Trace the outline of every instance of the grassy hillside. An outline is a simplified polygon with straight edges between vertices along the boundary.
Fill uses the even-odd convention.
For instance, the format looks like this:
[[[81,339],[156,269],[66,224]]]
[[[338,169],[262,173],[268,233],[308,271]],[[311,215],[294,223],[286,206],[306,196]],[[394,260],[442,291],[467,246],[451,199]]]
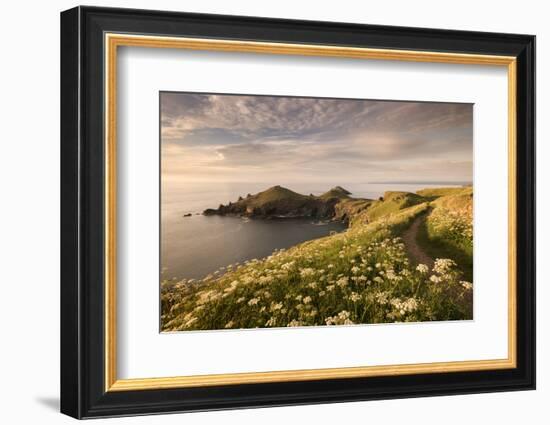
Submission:
[[[442,256],[453,258],[464,275],[465,279],[472,281],[473,277],[473,191],[471,187],[437,198],[431,205],[431,209],[418,235],[418,242],[431,257]]]
[[[375,221],[381,218],[407,208],[427,201],[428,200],[419,195],[407,192],[393,192],[384,192],[383,199],[371,202],[368,209],[362,211],[362,213],[356,216],[353,221],[355,223],[366,223]]]
[[[320,198],[324,199],[337,198],[342,199],[349,198],[349,196],[352,193],[348,191],[340,186],[336,186],[320,196]]]
[[[464,263],[458,266],[453,256],[442,256],[440,252],[451,253],[462,252],[471,240],[471,195],[456,191],[445,192],[441,191],[424,195],[401,192],[388,192],[378,201],[344,198],[335,207],[336,213],[347,215],[350,225],[345,232],[306,242],[286,250],[277,251],[267,258],[228,266],[222,275],[216,274],[199,281],[163,282],[161,298],[162,310],[161,322],[163,331],[346,324],[472,319],[472,284],[465,280]],[[423,246],[430,249],[435,262],[432,268],[422,264],[413,264],[407,256],[405,247],[399,236],[414,220],[424,220],[426,216]],[[264,196],[277,196],[277,191],[266,191]],[[470,216],[470,227],[456,227],[466,225]]]
[[[279,186],[275,186],[237,202],[238,203],[242,203],[248,206],[256,207],[260,207],[266,204],[282,201],[305,201],[309,199],[309,197],[298,193],[286,188]]]
[[[373,200],[365,199],[358,199],[349,198],[345,199],[341,199],[334,207],[335,211],[334,219],[343,221],[348,223],[352,220],[356,221],[360,218],[362,213],[366,211],[373,203]]]
[[[425,198],[429,198],[434,199],[441,197],[455,195],[467,194],[471,194],[473,190],[472,186],[465,186],[463,187],[439,188],[425,189],[417,191],[416,193],[421,196]]]

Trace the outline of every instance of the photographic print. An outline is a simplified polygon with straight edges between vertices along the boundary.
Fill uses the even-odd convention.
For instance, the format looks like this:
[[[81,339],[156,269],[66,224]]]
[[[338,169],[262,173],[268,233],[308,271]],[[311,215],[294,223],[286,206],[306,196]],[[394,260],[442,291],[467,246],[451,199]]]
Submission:
[[[61,193],[60,412],[79,419],[87,418],[358,401],[534,389],[536,368],[535,35],[387,26],[79,6],[61,13]]]
[[[160,328],[163,332],[186,331],[468,320],[473,319],[473,104],[454,103],[173,92],[160,92],[161,215]]]

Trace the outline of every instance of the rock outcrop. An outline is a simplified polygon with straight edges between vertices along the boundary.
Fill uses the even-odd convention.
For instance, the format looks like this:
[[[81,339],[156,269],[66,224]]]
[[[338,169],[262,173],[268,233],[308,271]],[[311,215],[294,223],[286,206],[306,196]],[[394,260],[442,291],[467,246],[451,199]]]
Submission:
[[[216,209],[206,209],[202,214],[207,215],[228,215],[267,219],[280,218],[297,218],[334,219],[337,211],[336,206],[343,201],[352,199],[348,196],[352,193],[341,187],[337,186],[320,196],[309,195],[303,195],[281,186],[275,186],[254,195],[247,195],[245,199],[241,197],[235,202],[231,202],[226,205],[221,205]]]

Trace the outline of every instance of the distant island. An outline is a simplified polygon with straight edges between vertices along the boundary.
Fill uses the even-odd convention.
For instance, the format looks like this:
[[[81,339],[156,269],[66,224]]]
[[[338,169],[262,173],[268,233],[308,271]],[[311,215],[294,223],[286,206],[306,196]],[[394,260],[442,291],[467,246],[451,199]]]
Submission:
[[[341,207],[360,204],[365,207],[372,203],[371,199],[355,198],[349,197],[352,193],[340,186],[336,186],[320,196],[300,194],[282,186],[277,185],[253,195],[249,194],[225,205],[221,204],[217,209],[210,208],[203,211],[203,215],[240,216],[244,217],[269,219],[278,218],[312,218],[326,220],[339,220],[346,221],[348,217],[347,209]]]

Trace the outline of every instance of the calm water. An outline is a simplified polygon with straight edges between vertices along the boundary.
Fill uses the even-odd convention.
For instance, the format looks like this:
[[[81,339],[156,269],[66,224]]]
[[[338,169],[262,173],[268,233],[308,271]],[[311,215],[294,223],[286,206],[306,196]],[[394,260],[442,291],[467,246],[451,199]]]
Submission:
[[[163,279],[178,278],[201,278],[223,266],[255,258],[261,258],[269,255],[276,249],[287,248],[304,241],[326,236],[332,231],[343,231],[346,227],[340,223],[322,223],[309,219],[263,220],[258,219],[252,220],[235,217],[207,216],[195,215],[207,208],[216,208],[221,203],[225,204],[249,193],[253,194],[266,189],[271,185],[263,183],[186,184],[182,183],[177,185],[171,182],[169,188],[164,187],[162,192],[161,227],[161,253],[162,275]],[[415,191],[423,188],[444,186],[444,184],[340,184],[352,193],[352,197],[376,198],[389,190]],[[299,193],[319,195],[336,185],[277,183]],[[187,213],[193,213],[192,217],[182,217]]]

